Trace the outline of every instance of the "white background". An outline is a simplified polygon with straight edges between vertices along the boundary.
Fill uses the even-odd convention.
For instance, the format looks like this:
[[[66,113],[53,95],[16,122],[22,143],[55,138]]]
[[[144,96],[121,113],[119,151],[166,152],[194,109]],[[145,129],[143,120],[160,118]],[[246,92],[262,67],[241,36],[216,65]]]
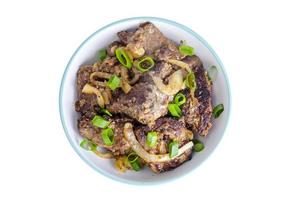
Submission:
[[[0,1],[0,123],[1,127],[0,158],[0,191],[1,199],[121,199],[189,199],[302,199],[302,119],[301,115],[302,89],[302,8],[298,1],[194,1],[187,0],[177,1],[152,0],[146,1],[117,0],[92,1],[87,0],[80,3],[73,1]],[[232,111],[229,126],[221,143],[211,157],[192,174],[174,182],[157,186],[139,187],[116,182],[104,177],[96,172],[83,162],[73,150],[66,138],[60,122],[58,108],[58,97],[60,81],[65,67],[70,57],[83,40],[99,28],[116,20],[134,16],[151,16],[162,17],[176,21],[190,27],[207,40],[221,58],[230,80],[232,95]]]

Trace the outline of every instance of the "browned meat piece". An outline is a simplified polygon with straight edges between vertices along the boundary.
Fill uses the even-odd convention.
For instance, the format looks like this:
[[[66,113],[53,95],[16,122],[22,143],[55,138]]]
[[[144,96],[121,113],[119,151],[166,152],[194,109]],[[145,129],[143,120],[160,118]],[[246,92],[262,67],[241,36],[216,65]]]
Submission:
[[[155,120],[164,115],[167,114],[167,109],[168,103],[172,100],[173,96],[166,95],[160,92],[154,84],[150,76],[147,74],[141,79],[143,80],[139,82],[132,87],[131,91],[127,94],[122,93],[122,94],[113,100],[112,104],[108,105],[107,108],[110,112],[115,113],[123,113],[138,121],[143,124],[152,124]]]
[[[162,60],[175,59],[179,60],[183,58],[184,58],[184,56],[180,54],[178,49],[176,45],[173,41],[167,39],[167,42],[157,50],[155,51],[154,55],[157,60]]]
[[[89,65],[87,66],[81,66],[77,73],[77,87],[78,99],[75,103],[75,109],[76,111],[86,115],[86,116],[90,117],[95,115],[95,107],[97,107],[98,106],[96,98],[96,96],[92,94],[84,94],[83,95],[82,90],[85,84],[89,82],[90,79],[90,75],[93,71],[93,67]]]
[[[83,115],[88,116],[86,117],[91,117],[95,115],[96,113],[96,109],[99,107],[97,103],[97,99],[95,95],[93,94],[82,94],[79,96],[79,100],[76,101],[75,106],[75,110]]]
[[[78,97],[81,93],[83,92],[81,92],[86,83],[88,83],[90,79],[90,75],[93,71],[93,69],[92,65],[88,65],[84,66],[80,67],[80,68],[77,73],[77,89]]]
[[[123,130],[124,124],[127,122],[132,122],[132,120],[126,117],[109,119],[110,123],[109,127],[113,129],[114,131],[114,143],[112,146],[108,146],[104,144],[102,139],[100,135],[102,129],[95,126],[91,123],[91,118],[90,118],[83,116],[78,120],[78,128],[81,135],[86,138],[90,140],[99,146],[103,147],[110,151],[116,156],[128,154],[130,150],[130,146],[127,141],[124,137]]]
[[[127,45],[127,49],[131,52],[137,52],[143,49],[146,54],[149,55],[153,54],[155,51],[155,57],[160,60],[170,59],[168,58],[178,59],[182,57],[179,52],[177,47],[175,43],[164,36],[159,30],[159,29],[149,22],[140,24],[138,30],[132,31],[122,31],[117,34],[124,45]]]
[[[195,132],[193,133],[199,134],[203,136],[207,135],[208,131],[212,126],[210,121],[212,113],[211,94],[211,88],[212,88],[211,84],[208,80],[205,71],[202,64],[200,60],[197,56],[186,57],[183,61],[189,64],[194,73],[196,78],[197,88],[194,95],[196,99],[194,101],[189,94],[188,90],[184,90],[187,97],[187,101],[184,105],[182,110],[184,114],[186,124]]]
[[[188,142],[193,138],[193,133],[187,129],[186,130],[185,124],[179,121],[169,118],[161,118],[156,121],[155,125],[150,128],[146,126],[142,126],[135,130],[135,134],[139,142],[143,147],[147,151],[152,154],[165,154],[169,152],[169,148],[168,146],[171,141],[179,141],[179,147],[181,147]],[[185,153],[169,162],[157,163],[148,163],[149,166],[153,171],[158,173],[170,170],[175,168],[191,158],[192,150],[187,150]],[[158,142],[156,146],[151,148],[146,145],[146,139],[148,131],[156,131],[158,136]]]
[[[93,68],[101,68],[103,72],[119,75],[120,71],[120,66],[116,65],[113,65],[117,62],[115,58],[111,58],[109,57],[101,63],[97,62],[92,66],[91,65],[85,66],[80,67],[80,68],[77,73],[77,87],[78,99],[75,103],[75,110],[88,117],[94,116],[100,109],[99,104],[98,106],[96,95],[94,94],[86,94],[82,93],[82,90],[86,83],[88,83],[94,86],[90,81],[90,76],[96,69]],[[116,91],[112,92],[112,97],[114,98],[120,94],[122,90],[114,90]],[[98,88],[98,85],[94,87]]]

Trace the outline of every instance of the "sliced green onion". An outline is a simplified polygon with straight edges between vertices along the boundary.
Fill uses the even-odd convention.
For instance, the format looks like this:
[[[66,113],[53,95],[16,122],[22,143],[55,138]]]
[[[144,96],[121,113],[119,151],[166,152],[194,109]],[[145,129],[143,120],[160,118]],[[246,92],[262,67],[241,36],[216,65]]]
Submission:
[[[186,98],[184,94],[182,93],[178,93],[174,98],[175,105],[176,104],[179,106],[185,103],[186,102]]]
[[[138,159],[138,155],[135,153],[130,153],[127,157],[127,158],[129,162],[130,163],[134,162]]]
[[[207,71],[207,73],[209,80],[213,81],[217,79],[216,78],[218,73],[217,67],[215,66],[211,66]]]
[[[101,49],[99,52],[99,58],[101,61],[105,60],[106,56],[107,58],[107,53],[106,49]]]
[[[115,75],[112,75],[109,79],[107,83],[107,86],[112,90],[114,90],[120,86],[120,82],[121,82],[119,77]]]
[[[199,152],[203,150],[204,148],[204,144],[202,143],[198,143],[194,145],[194,148],[195,152]]]
[[[214,117],[214,118],[218,118],[224,110],[224,105],[222,104],[218,104],[220,105],[215,106],[212,112]]]
[[[83,139],[80,144],[80,148],[81,147],[84,149],[88,151],[95,151],[97,149],[97,145],[86,139]]]
[[[138,159],[139,158],[137,154],[135,153],[130,153],[127,157],[127,159],[133,170],[138,171],[142,168],[141,167]]]
[[[157,132],[153,131],[149,132],[148,131],[147,138],[146,142],[149,147],[154,147],[157,143]]]
[[[92,124],[95,126],[102,128],[106,128],[110,123],[110,122],[106,120],[102,117],[97,115],[96,114],[92,120]]]
[[[170,158],[171,158],[175,157],[178,153],[179,145],[177,141],[172,141],[174,142],[170,142],[169,147],[169,154]]]
[[[101,110],[101,112],[106,114],[111,117],[113,116],[107,109],[103,108],[101,108],[100,112]]]
[[[193,139],[192,141],[194,144],[194,150],[195,152],[199,152],[203,150],[204,148],[204,144],[200,141],[196,139]]]
[[[181,110],[177,104],[170,104],[172,103],[168,104],[168,109],[172,116],[177,117],[181,117],[182,113]]]
[[[192,90],[195,91],[196,87],[196,85],[195,74],[192,72],[190,73],[186,76],[185,83],[185,85]]]
[[[134,171],[140,171],[141,169],[140,163],[137,161],[130,163],[131,166]]]
[[[105,145],[109,146],[113,145],[114,141],[114,133],[112,128],[109,128],[102,130],[101,135],[102,138],[104,143],[105,143]]]
[[[179,48],[179,50],[181,54],[190,56],[194,55],[194,48],[190,46],[186,45],[180,45]]]
[[[124,66],[129,69],[132,67],[132,61],[133,63],[132,59],[123,48],[117,48],[115,51],[116,57],[120,63]]]
[[[139,60],[137,60],[134,62],[134,66],[141,72],[145,72],[150,70],[150,69],[154,67],[155,63],[153,59],[149,56],[147,56]]]

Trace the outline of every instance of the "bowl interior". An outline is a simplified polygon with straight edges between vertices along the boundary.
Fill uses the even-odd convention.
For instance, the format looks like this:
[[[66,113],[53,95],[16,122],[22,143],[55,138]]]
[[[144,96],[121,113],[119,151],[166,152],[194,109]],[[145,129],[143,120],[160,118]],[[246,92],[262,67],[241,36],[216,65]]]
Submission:
[[[155,183],[170,180],[188,173],[201,164],[211,153],[217,145],[222,137],[227,124],[230,106],[230,101],[228,83],[223,67],[217,56],[204,40],[189,29],[181,25],[171,21],[155,18],[133,18],[116,22],[105,27],[99,30],[88,38],[78,49],[74,54],[69,63],[66,69],[62,80],[60,94],[60,112],[63,125],[67,136],[73,147],[82,159],[88,163],[92,168],[113,179],[129,183]],[[195,48],[197,54],[203,62],[205,68],[215,65],[218,69],[218,75],[213,86],[213,105],[224,103],[225,110],[219,119],[213,120],[213,125],[207,137],[202,139],[205,144],[205,148],[203,152],[194,154],[192,160],[173,170],[162,174],[154,174],[147,168],[139,172],[134,172],[130,171],[123,173],[116,170],[114,166],[113,160],[101,159],[93,154],[82,149],[79,144],[82,139],[78,132],[77,125],[78,114],[74,111],[74,104],[77,98],[76,91],[76,75],[78,68],[82,65],[91,63],[96,60],[98,50],[105,47],[111,42],[117,39],[116,33],[120,31],[137,27],[138,23],[150,21],[156,25],[163,33],[167,37],[177,42],[184,40],[191,46]]]

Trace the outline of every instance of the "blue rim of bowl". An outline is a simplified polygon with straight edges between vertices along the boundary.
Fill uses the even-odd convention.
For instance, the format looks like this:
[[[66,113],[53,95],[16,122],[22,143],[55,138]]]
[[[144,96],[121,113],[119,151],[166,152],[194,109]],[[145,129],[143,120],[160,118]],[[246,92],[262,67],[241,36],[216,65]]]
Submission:
[[[68,63],[65,69],[61,82],[60,86],[59,99],[59,109],[61,121],[65,134],[69,142],[73,148],[79,156],[85,163],[96,171],[108,178],[123,183],[137,185],[141,186],[148,185],[156,185],[174,181],[191,173],[201,165],[214,151],[219,144],[223,137],[227,129],[229,122],[231,110],[231,97],[229,80],[226,74],[225,69],[219,57],[208,43],[198,34],[189,28],[181,24],[174,21],[162,18],[154,17],[142,16],[144,17],[135,17],[122,19],[109,24],[99,29],[87,38],[77,49],[73,54]],[[108,173],[95,166],[79,152],[77,147],[74,145],[79,145],[73,143],[68,133],[67,127],[65,123],[65,119],[62,110],[62,95],[65,82],[66,75],[69,69],[71,63],[78,52],[89,40],[100,32],[111,26],[115,25],[132,20],[153,21],[161,22],[169,24],[177,27],[182,29],[193,36],[205,45],[205,46],[211,53],[219,64],[222,70],[222,72],[227,84],[228,96],[229,101],[228,102],[228,113],[226,125],[223,131],[222,135],[217,144],[212,150],[199,165],[197,165],[194,167],[186,174],[169,179],[150,182],[137,181],[119,178]]]

